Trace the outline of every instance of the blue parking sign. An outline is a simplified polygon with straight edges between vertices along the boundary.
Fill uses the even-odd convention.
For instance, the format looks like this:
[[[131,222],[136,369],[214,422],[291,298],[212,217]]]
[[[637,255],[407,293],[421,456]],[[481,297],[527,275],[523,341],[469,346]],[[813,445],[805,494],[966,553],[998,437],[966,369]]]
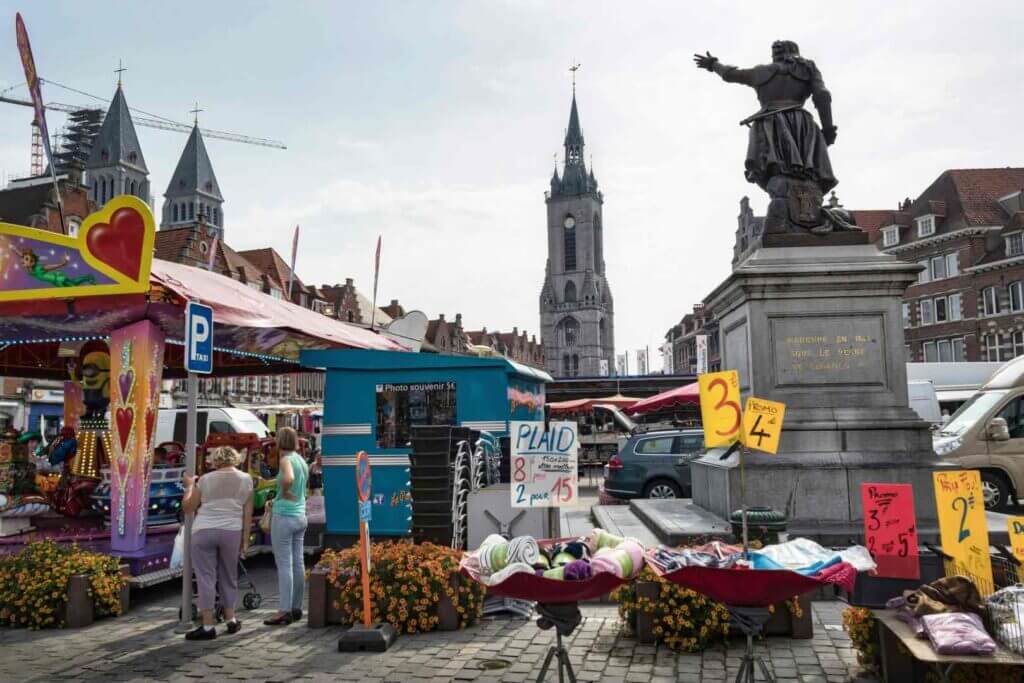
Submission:
[[[213,370],[213,308],[194,302],[189,302],[186,307],[185,326],[185,369],[189,372],[203,374],[210,374]]]

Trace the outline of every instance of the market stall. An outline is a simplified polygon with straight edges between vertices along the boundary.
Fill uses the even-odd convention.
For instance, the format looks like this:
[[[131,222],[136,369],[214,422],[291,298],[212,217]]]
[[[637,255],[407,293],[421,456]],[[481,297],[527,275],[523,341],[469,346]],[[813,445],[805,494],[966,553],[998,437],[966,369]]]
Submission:
[[[664,423],[679,427],[700,427],[700,421],[698,408],[700,401],[699,383],[695,382],[665,391],[634,403],[627,411],[631,416],[645,423]]]
[[[506,359],[436,354],[392,354],[371,350],[340,353],[333,351],[302,351],[301,360],[305,367],[326,369],[322,457],[328,535],[350,537],[358,533],[355,499],[355,454],[362,449],[370,455],[374,473],[371,532],[375,536],[404,536],[410,533],[411,510],[410,461],[412,427],[418,425],[456,425],[501,436],[507,433],[509,420],[535,420],[543,418],[544,384],[552,379],[542,371]]]

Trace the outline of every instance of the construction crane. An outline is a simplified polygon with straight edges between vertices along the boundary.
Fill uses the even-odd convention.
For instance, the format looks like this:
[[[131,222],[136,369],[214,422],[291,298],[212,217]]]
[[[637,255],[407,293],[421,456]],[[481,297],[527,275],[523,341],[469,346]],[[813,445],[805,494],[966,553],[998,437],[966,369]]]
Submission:
[[[284,150],[287,146],[281,141],[248,136],[222,131],[200,128],[200,131],[205,138],[212,138]],[[148,114],[129,108],[133,111],[132,120],[135,125],[183,133],[191,133],[193,126]],[[42,147],[38,129],[33,123],[32,162],[31,174],[38,175],[43,172],[42,157]],[[105,112],[98,107],[78,106],[54,102],[45,104],[46,109],[73,114],[86,111],[100,111],[100,122]],[[31,108],[33,105],[31,101],[8,97],[0,94],[0,102]],[[43,81],[49,84],[73,90],[51,81]]]

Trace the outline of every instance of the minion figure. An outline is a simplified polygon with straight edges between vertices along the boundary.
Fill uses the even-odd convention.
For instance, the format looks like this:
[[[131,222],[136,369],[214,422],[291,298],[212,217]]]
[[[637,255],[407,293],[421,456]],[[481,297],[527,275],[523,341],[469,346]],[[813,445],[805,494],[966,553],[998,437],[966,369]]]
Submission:
[[[83,388],[83,401],[86,407],[85,419],[104,419],[110,400],[110,359],[108,351],[96,349],[89,351],[82,356],[80,382]]]

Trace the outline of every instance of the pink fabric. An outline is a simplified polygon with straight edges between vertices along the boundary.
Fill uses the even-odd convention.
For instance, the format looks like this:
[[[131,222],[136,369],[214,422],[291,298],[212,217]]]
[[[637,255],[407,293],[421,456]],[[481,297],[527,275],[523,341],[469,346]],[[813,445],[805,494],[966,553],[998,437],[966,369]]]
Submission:
[[[850,564],[845,562],[841,562],[827,567],[812,577],[826,583],[839,585],[848,592],[853,592],[857,574],[857,570]]]
[[[651,568],[666,579],[684,587],[692,589],[726,605],[767,607],[814,590],[826,583],[789,570],[756,570],[741,568],[684,567],[664,574],[652,563]]]
[[[630,414],[640,414],[652,412],[663,408],[685,404],[698,404],[700,400],[698,382],[693,383],[661,393],[638,402],[629,409]]]
[[[934,650],[939,654],[952,655],[976,654],[983,655],[995,653],[996,645],[992,638],[986,633],[980,617],[976,614],[963,612],[924,615],[922,619],[925,630]]]

